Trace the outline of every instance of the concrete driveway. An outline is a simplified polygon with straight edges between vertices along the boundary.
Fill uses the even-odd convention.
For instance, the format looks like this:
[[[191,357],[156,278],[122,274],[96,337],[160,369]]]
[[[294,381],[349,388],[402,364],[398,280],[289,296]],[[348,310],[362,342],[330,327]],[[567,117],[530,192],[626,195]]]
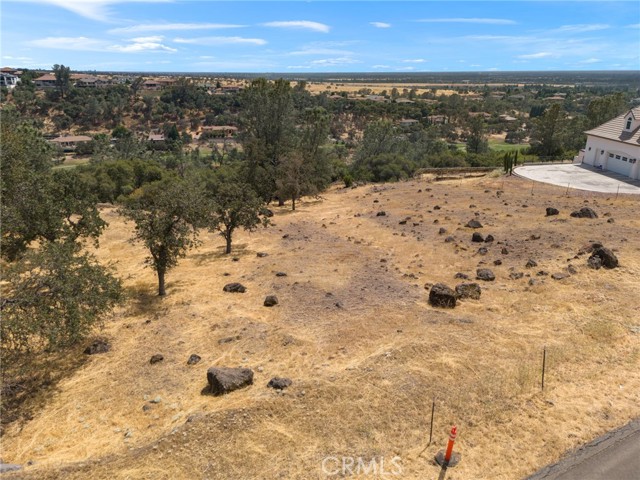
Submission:
[[[611,172],[604,172],[585,165],[563,164],[551,164],[547,165],[527,165],[515,168],[514,173],[522,177],[536,181],[575,189],[607,193],[640,194],[640,181]]]

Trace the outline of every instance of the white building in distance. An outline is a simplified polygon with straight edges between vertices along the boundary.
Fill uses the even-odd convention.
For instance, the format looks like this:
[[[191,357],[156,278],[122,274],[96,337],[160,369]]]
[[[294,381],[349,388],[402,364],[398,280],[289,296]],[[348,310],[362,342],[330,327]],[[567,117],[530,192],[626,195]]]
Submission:
[[[603,170],[614,172],[627,176],[633,179],[640,179],[640,107],[634,107],[627,112],[591,130],[584,132],[588,135],[585,149],[581,151],[576,160]]]

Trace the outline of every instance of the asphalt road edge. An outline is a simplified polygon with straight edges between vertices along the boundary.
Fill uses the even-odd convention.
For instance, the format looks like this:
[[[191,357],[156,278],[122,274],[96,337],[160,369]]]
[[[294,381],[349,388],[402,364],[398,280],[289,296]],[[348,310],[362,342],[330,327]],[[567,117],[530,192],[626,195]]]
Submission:
[[[523,480],[553,480],[559,475],[567,472],[589,458],[600,453],[605,450],[614,446],[619,442],[640,431],[640,417],[631,421],[625,425],[615,430],[608,432],[592,441],[572,451],[566,452],[559,461],[545,467]]]

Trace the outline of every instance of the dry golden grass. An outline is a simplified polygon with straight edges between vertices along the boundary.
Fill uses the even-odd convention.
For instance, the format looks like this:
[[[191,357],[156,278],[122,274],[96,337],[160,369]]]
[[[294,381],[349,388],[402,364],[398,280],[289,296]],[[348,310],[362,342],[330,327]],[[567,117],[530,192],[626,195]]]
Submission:
[[[312,93],[316,94],[327,91],[335,93],[342,92],[347,92],[352,95],[363,89],[367,89],[371,90],[372,94],[379,94],[386,90],[387,94],[390,94],[393,88],[397,88],[400,93],[405,89],[409,90],[415,87],[418,97],[423,93],[432,92],[435,88],[435,95],[439,96],[444,95],[448,96],[459,92],[455,90],[442,88],[442,84],[419,84],[393,83],[360,83],[322,82],[307,82],[307,90]]]
[[[154,273],[143,266],[144,250],[127,242],[132,229],[110,207],[101,212],[110,225],[97,252],[103,260],[115,260],[131,296],[126,305],[113,315],[102,333],[114,344],[111,352],[95,356],[62,382],[46,404],[26,426],[10,428],[3,440],[1,458],[14,463],[34,462],[19,478],[112,479],[224,479],[323,478],[322,461],[324,457],[401,458],[404,479],[436,479],[440,472],[431,459],[445,444],[450,425],[458,424],[461,464],[447,473],[448,479],[517,479],[558,458],[562,453],[640,415],[640,338],[628,328],[640,324],[638,293],[640,289],[640,210],[637,197],[599,195],[534,184],[517,178],[492,177],[440,181],[427,177],[403,183],[331,190],[317,200],[303,202],[297,211],[279,210],[270,229],[236,236],[235,261],[222,254],[222,238],[206,234],[201,245],[168,274],[168,297],[156,298]],[[484,283],[481,300],[461,302],[453,311],[429,307],[424,283],[444,282],[454,287],[456,271],[473,275],[482,261],[496,273],[496,282]],[[223,397],[201,396],[208,366],[250,366],[255,372],[255,385]],[[586,267],[586,255],[574,258],[582,245],[596,240],[615,250],[622,264],[618,269],[593,271]],[[486,256],[479,255],[464,224],[476,214],[484,226],[482,233],[496,237]],[[265,386],[272,376],[290,376],[294,384],[281,396]],[[568,213],[588,203],[601,215],[598,219],[573,219]],[[559,282],[535,272],[562,272],[570,262],[579,272]],[[436,399],[434,443],[426,448],[432,399]],[[224,294],[222,286],[236,280],[248,287],[246,294]],[[546,391],[540,392],[541,355],[547,345]],[[281,304],[271,309],[261,306],[266,294],[277,294]],[[539,282],[531,287],[527,278],[510,280],[511,269],[530,275]],[[192,352],[203,356],[199,364],[187,367],[186,360]],[[546,205],[561,209],[559,217],[545,217]],[[165,361],[150,366],[149,357],[162,352]],[[531,271],[523,267],[530,257],[540,265]],[[226,337],[239,337],[229,343],[218,343]],[[609,211],[616,223],[606,223]],[[147,403],[158,395],[160,404]]]

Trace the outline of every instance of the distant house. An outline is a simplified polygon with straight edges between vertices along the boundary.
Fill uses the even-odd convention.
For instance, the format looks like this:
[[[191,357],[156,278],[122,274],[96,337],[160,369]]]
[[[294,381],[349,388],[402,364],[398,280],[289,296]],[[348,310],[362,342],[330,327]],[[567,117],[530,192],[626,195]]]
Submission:
[[[7,73],[0,73],[0,87],[4,87],[9,89],[10,90],[16,87],[20,79],[15,75]]]
[[[517,121],[517,118],[509,115],[503,114],[504,115],[499,115],[500,120],[507,122],[512,122]]]
[[[49,141],[52,142],[51,143],[60,147],[65,151],[71,151],[75,150],[79,143],[84,143],[89,142],[93,139],[91,137],[83,135],[79,135],[77,136],[60,136]]]
[[[586,146],[574,160],[575,163],[580,162],[605,170],[615,172],[629,177],[633,179],[640,179],[640,107],[635,107],[623,114],[593,129],[586,131],[587,137]]]
[[[80,75],[72,75],[72,79],[75,80],[75,86],[80,88],[93,87],[102,87],[108,85],[109,81],[106,79],[94,76],[88,75],[78,74]]]
[[[157,134],[151,133],[150,135],[149,133],[147,140],[152,143],[156,143],[163,142],[165,141],[165,137],[164,134]]]
[[[213,136],[220,137],[226,137],[226,138],[235,136],[238,130],[238,128],[234,126],[202,126],[201,129],[201,135],[205,133],[209,133]]]
[[[469,116],[472,117],[480,117],[486,119],[490,119],[492,115],[486,112],[469,112]]]
[[[390,100],[383,96],[379,95],[366,95],[364,98],[371,101],[383,103],[388,103],[391,101]]]
[[[35,86],[39,88],[56,88],[56,79],[54,74],[44,74],[34,80]]]
[[[414,104],[415,102],[409,99],[405,98],[397,98],[395,101],[396,103],[401,104]]]
[[[443,125],[448,123],[448,118],[444,115],[430,115],[426,118],[430,124],[443,124]]]
[[[142,85],[143,90],[159,90],[163,87],[162,86],[158,81],[149,79],[150,80],[145,80]]]
[[[401,127],[410,127],[419,124],[419,121],[414,119],[402,119],[397,122]]]
[[[565,97],[560,95],[555,95],[548,97],[544,98],[544,100],[548,101],[557,102],[563,102],[565,99]]]

